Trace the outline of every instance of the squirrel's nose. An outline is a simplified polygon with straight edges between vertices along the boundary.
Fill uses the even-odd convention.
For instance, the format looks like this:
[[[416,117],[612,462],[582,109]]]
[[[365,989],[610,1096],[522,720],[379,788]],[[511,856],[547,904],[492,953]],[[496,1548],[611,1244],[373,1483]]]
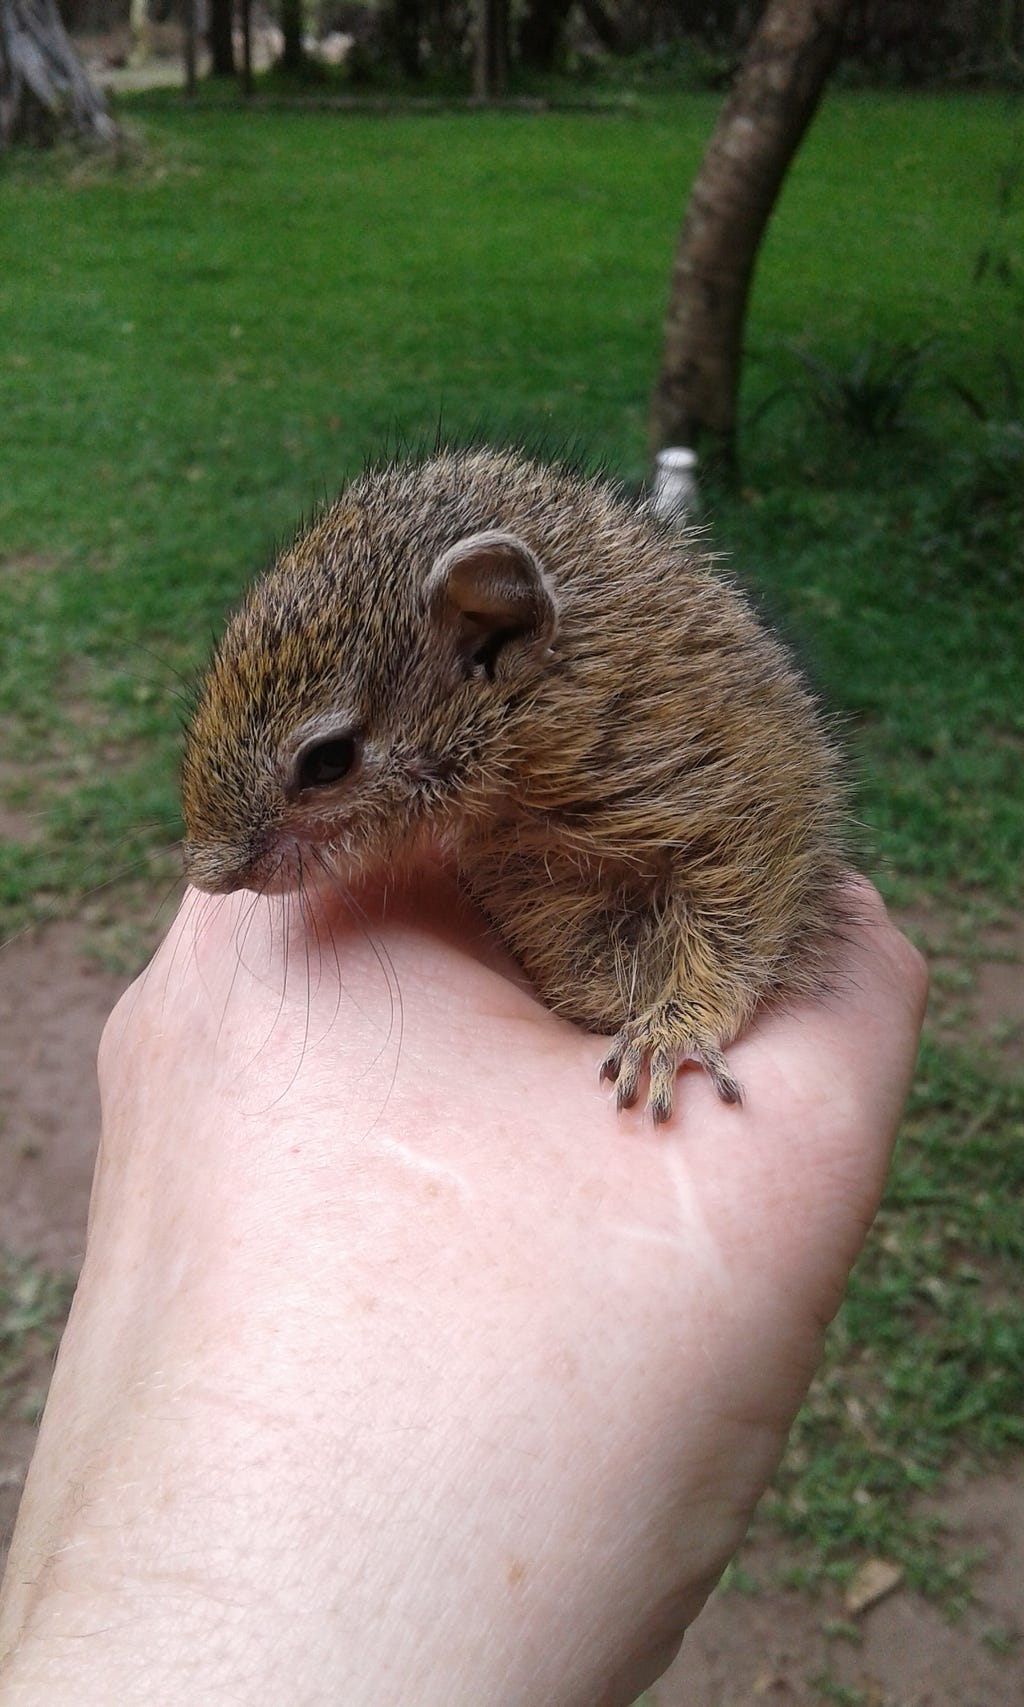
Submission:
[[[268,882],[265,851],[241,848],[237,844],[219,841],[186,840],[183,844],[183,860],[186,878],[195,887],[212,894],[224,894],[247,888],[259,891],[272,887],[292,887],[287,883],[281,886]]]

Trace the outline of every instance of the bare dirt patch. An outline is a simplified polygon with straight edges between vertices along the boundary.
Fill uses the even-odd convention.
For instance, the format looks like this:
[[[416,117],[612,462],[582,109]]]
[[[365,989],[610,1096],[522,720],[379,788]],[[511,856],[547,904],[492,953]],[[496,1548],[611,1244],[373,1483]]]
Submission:
[[[854,1619],[840,1590],[827,1586],[817,1597],[776,1587],[753,1593],[725,1592],[715,1594],[692,1628],[676,1663],[646,1699],[651,1707],[817,1707],[829,1699],[853,1707],[1020,1707],[1024,1692],[1024,1474],[1021,1470],[969,1480],[942,1498],[941,1513],[962,1547],[982,1555],[974,1573],[975,1600],[965,1617],[953,1623],[919,1595],[898,1588]],[[741,1556],[745,1571],[758,1582],[776,1583],[787,1562],[785,1545],[767,1535],[747,1544]]]
[[[56,1271],[76,1275],[83,1255],[90,1188],[99,1128],[99,1101],[95,1075],[96,1052],[104,1021],[128,979],[99,971],[81,955],[81,929],[65,924],[8,943],[0,953],[0,1245]],[[5,1411],[0,1420],[0,1557],[5,1552],[35,1439],[36,1417],[49,1383],[50,1355],[35,1353],[14,1374]]]
[[[939,1032],[977,1046],[995,1057],[1005,1070],[1017,1074],[1024,1066],[1024,914],[1008,914],[993,922],[977,921],[969,905],[960,916],[945,908],[921,905],[902,914],[898,922],[926,956],[931,972],[930,1018]]]
[[[0,838],[28,845],[38,837],[38,826],[34,818],[30,815],[5,806],[0,800]]]
[[[39,554],[31,555],[23,554],[16,556],[0,555],[0,577],[16,581],[34,578],[50,572],[56,565],[58,561],[56,557]],[[6,365],[15,368],[26,365],[24,359],[20,360],[16,356],[8,355],[6,359]]]
[[[0,1082],[2,1093],[0,1139],[0,1242],[20,1253],[33,1256],[50,1268],[77,1271],[82,1256],[90,1185],[99,1127],[99,1104],[95,1078],[95,1058],[102,1025],[128,979],[98,971],[80,953],[81,931],[66,923],[8,944],[0,955]]]

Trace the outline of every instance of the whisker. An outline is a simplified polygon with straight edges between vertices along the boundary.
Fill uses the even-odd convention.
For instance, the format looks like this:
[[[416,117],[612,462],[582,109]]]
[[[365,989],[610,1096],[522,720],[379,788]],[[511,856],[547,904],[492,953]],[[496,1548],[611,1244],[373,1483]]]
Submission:
[[[213,898],[202,894],[198,891],[192,891],[188,897],[185,908],[185,924],[176,937],[164,978],[163,992],[161,998],[161,1013],[165,1013],[167,995],[177,958],[186,939],[194,958],[196,954],[196,939],[197,929],[193,922],[196,914],[204,903],[210,902]],[[139,987],[143,988],[155,961],[151,961],[145,970]]]
[[[181,875],[176,875],[162,891],[152,907],[147,919],[148,928],[153,928],[156,924],[162,911],[172,896],[182,883]]]
[[[389,1000],[389,1019],[384,1040],[362,1076],[372,1071],[384,1055],[395,1035],[397,1016],[397,1036],[395,1040],[395,1056],[390,1081],[383,1101],[367,1131],[372,1131],[386,1111],[395,1087],[404,1037],[405,1016],[400,981],[391,955],[383,945],[379,947],[365,910],[347,890],[344,895],[344,902],[351,915],[362,925],[365,938],[384,976]]]
[[[223,1031],[231,1001],[240,971],[245,964],[245,945],[261,899],[266,899],[266,892],[262,890],[253,893],[235,924],[233,935],[235,951],[235,963],[225,998],[216,1036],[219,1041]]]
[[[373,1024],[373,1017],[344,982],[336,941],[331,932],[331,938],[339,980],[340,991],[344,991],[357,1013],[364,1019]],[[309,850],[317,863],[338,889],[349,912],[354,917],[350,894],[339,885],[336,873],[330,867],[320,850],[315,848]],[[362,926],[364,935],[372,947],[372,939],[365,917],[358,921]]]
[[[342,991],[344,986],[341,961],[338,951],[336,938],[333,929],[327,928],[327,936],[333,956],[336,976],[336,990],[334,1012],[328,1030],[328,1034],[337,1020],[340,1012]],[[334,874],[330,870],[326,861],[318,849],[313,849],[313,857],[327,875],[333,878]],[[320,920],[318,916],[317,923],[317,938],[322,950],[322,941],[320,935]]]
[[[309,903],[305,888],[300,849],[298,881],[296,889],[282,896],[282,949],[283,973],[281,994],[276,1014],[264,1041],[257,1050],[253,1060],[258,1058],[259,1052],[273,1035],[284,1010],[287,994],[287,985],[292,947],[292,910],[291,903],[294,898],[302,918],[306,920]],[[298,1079],[308,1051],[311,1019],[311,988],[308,933],[308,928],[303,933],[303,946],[306,974],[306,999],[302,1042],[298,1057],[290,1077],[275,1097],[259,1112],[266,1113],[286,1097]],[[269,902],[273,899],[264,888],[260,896]],[[271,877],[281,868],[281,860]]]
[[[168,659],[155,650],[138,641],[131,641],[130,645],[132,650],[138,652],[147,657],[175,680],[180,690],[170,689],[183,699],[187,694],[189,703],[194,703],[197,686],[201,678],[201,672],[197,671],[190,678]]]
[[[159,896],[149,914],[146,922],[148,931],[154,929],[162,911],[182,881],[180,876],[176,876]],[[155,961],[155,955],[151,955],[147,962],[140,972],[136,981],[141,992],[146,987]],[[190,913],[195,906],[195,894],[189,896],[187,909]]]
[[[304,1061],[309,1039],[311,1008],[311,990],[309,948],[309,932],[306,928],[303,932],[303,940],[306,982],[306,996],[302,1048],[292,1083],[300,1070]],[[301,845],[297,852],[298,866],[298,892],[300,916],[303,915],[306,898],[304,892],[304,878]]]

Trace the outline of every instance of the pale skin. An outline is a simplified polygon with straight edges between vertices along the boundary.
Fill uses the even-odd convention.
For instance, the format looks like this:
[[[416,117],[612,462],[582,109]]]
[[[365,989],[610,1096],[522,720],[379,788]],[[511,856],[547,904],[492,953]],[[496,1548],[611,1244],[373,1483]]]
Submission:
[[[384,975],[366,936],[335,906],[333,944],[307,961],[294,923],[283,996],[280,910],[243,896],[188,900],[156,960],[112,1015],[101,1052],[103,1131],[84,1267],[19,1519],[0,1617],[2,1707],[176,1707],[182,1703],[279,1707],[619,1707],[662,1671],[736,1545],[776,1463],[877,1202],[911,1069],[926,987],[922,964],[866,889],[837,996],[762,1022],[728,1054],[748,1100],[728,1108],[696,1069],[680,1074],[674,1122],[657,1130],[639,1110],[619,1116],[596,1075],[603,1044],[554,1018],[515,979],[439,879],[412,895],[368,905],[401,987],[403,1024],[390,1035]]]

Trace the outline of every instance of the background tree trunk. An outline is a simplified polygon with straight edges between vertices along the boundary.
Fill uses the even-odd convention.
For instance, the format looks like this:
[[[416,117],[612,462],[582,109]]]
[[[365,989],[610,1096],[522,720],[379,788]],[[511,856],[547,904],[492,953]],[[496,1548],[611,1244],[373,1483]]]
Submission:
[[[133,65],[142,65],[151,57],[150,22],[148,8],[148,0],[130,0],[129,9],[129,25],[131,37],[131,47],[130,60]]]
[[[507,85],[508,63],[508,0],[477,0],[477,35],[474,74],[474,92],[478,99],[486,100],[504,95]]]
[[[197,29],[195,0],[181,0],[182,11],[184,79],[185,96],[189,100],[194,100],[197,90]]]
[[[45,146],[64,136],[111,145],[121,133],[108,112],[103,96],[86,75],[74,51],[53,0],[0,0],[0,149],[23,141]]]
[[[618,54],[625,50],[625,33],[619,20],[611,14],[599,0],[581,0],[581,8],[588,24],[599,42],[609,53]]]
[[[297,72],[302,70],[304,65],[302,0],[281,0],[280,19],[283,38],[283,48],[280,63],[284,69]]]
[[[518,42],[520,58],[527,67],[542,71],[552,71],[556,69],[562,56],[567,20],[574,0],[528,0],[518,24]]]
[[[843,25],[851,0],[770,0],[717,122],[693,183],[673,266],[660,369],[650,407],[651,452],[671,444],[696,447],[711,439],[716,453],[728,463],[734,462],[743,323],[758,247],[788,168],[809,125],[840,50]]]
[[[394,54],[403,75],[411,80],[420,79],[423,71],[421,47],[423,24],[420,0],[392,0],[387,18],[388,32]]]
[[[241,85],[243,94],[247,98],[251,97],[254,89],[252,47],[252,0],[241,0],[240,16],[242,43]]]
[[[233,0],[209,0],[209,16],[207,36],[211,59],[210,64],[210,75],[214,77],[234,78],[235,66],[233,35]]]

